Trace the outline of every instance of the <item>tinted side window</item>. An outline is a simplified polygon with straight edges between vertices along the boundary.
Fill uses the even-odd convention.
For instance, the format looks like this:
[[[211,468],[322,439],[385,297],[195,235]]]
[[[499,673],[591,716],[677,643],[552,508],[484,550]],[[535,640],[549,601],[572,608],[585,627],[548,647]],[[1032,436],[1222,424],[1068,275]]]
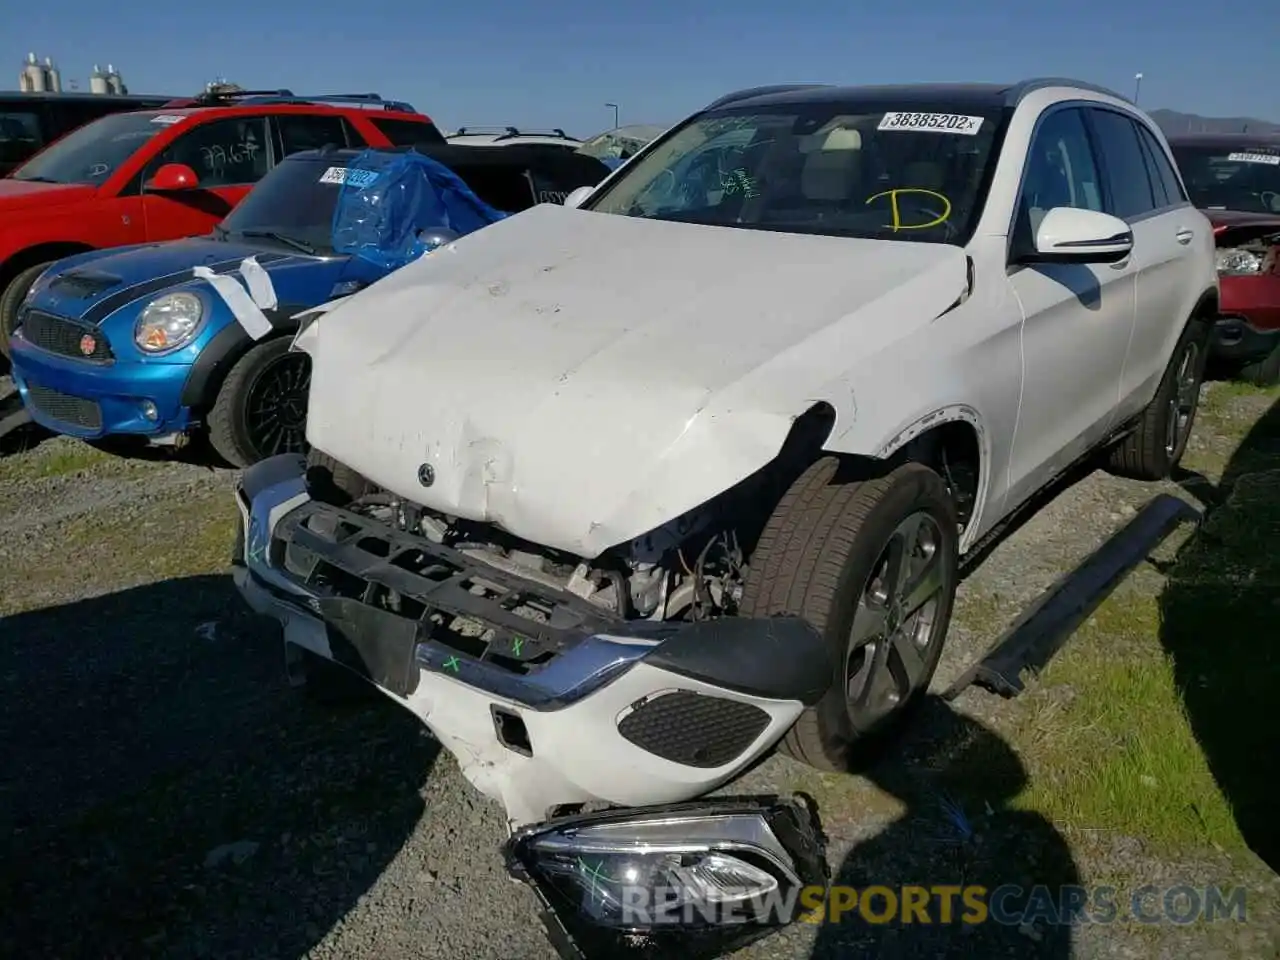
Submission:
[[[1141,137],[1149,151],[1169,204],[1177,204],[1188,200],[1172,162],[1156,137],[1145,126],[1137,125]]]
[[[339,148],[347,146],[346,129],[341,117],[332,115],[326,116],[278,115],[274,119],[280,132],[284,156],[305,150],[318,149],[328,144]]]
[[[1155,209],[1156,203],[1135,124],[1125,116],[1114,111],[1095,109],[1091,111],[1110,195],[1110,213],[1122,218],[1136,217]]]
[[[199,177],[201,187],[212,187],[254,184],[270,170],[270,152],[267,146],[267,125],[264,117],[241,117],[217,120],[200,125],[179,138],[148,164],[144,179],[165,163],[180,163],[189,166]]]
[[[1029,150],[1019,209],[1019,223],[1017,229],[1027,241],[1032,238],[1046,212],[1058,206],[1101,211],[1102,197],[1099,174],[1081,112],[1076,109],[1062,109],[1049,114],[1038,127]]]
[[[370,122],[386,137],[392,146],[412,146],[416,144],[444,144],[446,140],[433,123],[425,121],[413,121],[401,119],[381,118],[370,118]]]
[[[46,142],[42,132],[39,114],[32,110],[21,110],[0,108],[0,173],[22,162],[36,152]]]
[[[1140,147],[1146,167],[1153,197],[1155,209],[1161,209],[1172,205],[1173,201],[1168,197],[1155,160],[1149,146],[1139,134]]]

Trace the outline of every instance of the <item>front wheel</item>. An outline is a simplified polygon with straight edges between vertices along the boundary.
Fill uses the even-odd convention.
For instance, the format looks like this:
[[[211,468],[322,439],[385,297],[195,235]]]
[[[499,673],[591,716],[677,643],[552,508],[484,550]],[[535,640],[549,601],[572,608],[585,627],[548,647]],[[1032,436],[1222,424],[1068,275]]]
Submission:
[[[42,273],[51,266],[54,261],[48,261],[30,267],[18,274],[0,294],[0,354],[7,359],[11,357],[10,339],[17,326],[18,310],[31,287]]]
[[[218,455],[236,468],[244,468],[270,456],[285,453],[302,453],[306,451],[306,418],[310,380],[310,357],[303,352],[290,351],[290,337],[281,337],[255,345],[236,362],[225,378],[208,417],[209,441]]]
[[[941,477],[923,465],[908,462],[880,478],[841,482],[835,457],[818,460],[793,484],[771,515],[750,563],[741,610],[747,616],[800,615],[810,622],[830,643],[836,670],[826,697],[802,715],[780,744],[782,751],[821,770],[845,770],[883,743],[908,715],[926,691],[938,665],[951,616],[958,575],[958,528],[954,504]]]

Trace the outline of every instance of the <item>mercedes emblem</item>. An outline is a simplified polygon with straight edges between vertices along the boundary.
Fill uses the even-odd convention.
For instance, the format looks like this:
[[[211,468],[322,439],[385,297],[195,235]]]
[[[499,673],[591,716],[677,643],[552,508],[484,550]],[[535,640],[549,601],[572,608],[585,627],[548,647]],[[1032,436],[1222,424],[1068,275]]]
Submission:
[[[420,484],[425,487],[429,487],[434,483],[435,477],[435,472],[433,467],[428,463],[422,463],[418,469],[417,475]]]

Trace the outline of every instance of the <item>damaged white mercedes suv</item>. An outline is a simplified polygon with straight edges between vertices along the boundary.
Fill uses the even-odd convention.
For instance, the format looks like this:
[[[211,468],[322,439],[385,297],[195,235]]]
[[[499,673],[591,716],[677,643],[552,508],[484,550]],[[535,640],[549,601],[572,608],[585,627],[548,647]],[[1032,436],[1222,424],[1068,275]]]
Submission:
[[[349,666],[423,719],[478,788],[505,804],[513,826],[527,827],[580,804],[649,805],[689,800],[721,785],[775,744],[818,767],[839,768],[892,725],[929,685],[947,633],[960,555],[975,548],[1037,491],[1093,452],[1125,476],[1162,479],[1180,459],[1194,418],[1217,291],[1212,229],[1189,202],[1160,130],[1123,97],[1071,81],[1035,81],[1012,86],[771,87],[729,95],[669,130],[601,184],[468,235],[313,317],[295,342],[313,360],[308,432],[314,456],[269,459],[244,473],[238,496],[245,527],[236,580],[251,606],[284,622],[286,646]]]

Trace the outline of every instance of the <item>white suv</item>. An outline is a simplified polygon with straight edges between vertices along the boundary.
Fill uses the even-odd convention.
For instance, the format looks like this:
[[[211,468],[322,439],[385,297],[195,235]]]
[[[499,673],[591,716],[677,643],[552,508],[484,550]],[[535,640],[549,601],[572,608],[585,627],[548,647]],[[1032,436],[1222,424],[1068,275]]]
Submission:
[[[570,136],[561,129],[557,128],[546,132],[522,131],[514,127],[463,127],[446,137],[451,144],[464,145],[487,146],[527,145],[534,144],[544,146],[561,147],[570,151],[575,150],[582,145],[582,141]]]
[[[688,799],[723,783],[776,743],[817,767],[840,767],[889,728],[929,685],[948,629],[960,555],[975,548],[1012,511],[1082,458],[1098,452],[1113,471],[1141,479],[1165,478],[1180,458],[1192,427],[1218,291],[1211,227],[1189,201],[1160,129],[1128,100],[1082,83],[1052,80],[1003,85],[761,88],[727,96],[672,128],[598,186],[574,193],[568,206],[540,205],[461,239],[317,315],[296,341],[312,358],[309,429],[314,458],[277,457],[246,472],[238,496],[247,531],[236,580],[253,606],[285,622],[288,643],[354,668],[425,720],[479,788],[504,802],[514,823],[538,820],[556,805],[602,800],[630,806]]]

